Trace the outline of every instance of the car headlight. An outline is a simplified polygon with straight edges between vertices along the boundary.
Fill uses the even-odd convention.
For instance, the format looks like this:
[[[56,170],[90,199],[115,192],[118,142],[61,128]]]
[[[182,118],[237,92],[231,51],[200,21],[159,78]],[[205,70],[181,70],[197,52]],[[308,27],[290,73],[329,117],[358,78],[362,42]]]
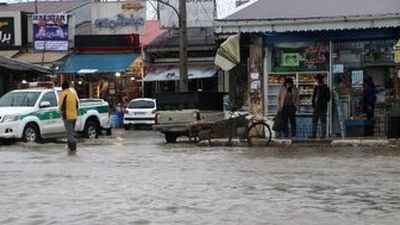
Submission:
[[[5,115],[3,118],[2,122],[4,123],[5,122],[13,122],[18,120],[19,118],[19,116],[17,115]]]

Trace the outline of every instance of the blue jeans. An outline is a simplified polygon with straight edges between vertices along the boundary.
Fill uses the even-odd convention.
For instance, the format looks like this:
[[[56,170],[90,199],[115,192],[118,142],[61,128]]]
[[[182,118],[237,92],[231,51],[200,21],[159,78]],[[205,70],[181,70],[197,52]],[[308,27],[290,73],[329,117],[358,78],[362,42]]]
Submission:
[[[66,137],[68,145],[71,151],[72,150],[76,150],[74,149],[72,149],[71,146],[75,146],[76,149],[76,142],[76,141],[74,137],[74,132],[76,120],[70,120],[66,119],[62,121],[64,121],[64,125],[66,132]]]

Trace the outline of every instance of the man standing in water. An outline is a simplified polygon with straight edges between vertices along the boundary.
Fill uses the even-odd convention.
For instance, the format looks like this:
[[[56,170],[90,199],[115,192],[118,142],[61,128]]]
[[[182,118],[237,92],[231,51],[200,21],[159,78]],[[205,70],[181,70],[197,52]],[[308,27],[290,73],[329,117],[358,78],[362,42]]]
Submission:
[[[77,95],[71,91],[68,80],[63,82],[62,87],[62,93],[60,94],[58,107],[64,122],[64,126],[66,131],[66,135],[68,147],[70,151],[75,151],[76,149],[76,141],[74,137],[74,133],[75,125],[77,118],[78,106],[78,102]]]
[[[328,103],[330,100],[331,95],[329,87],[324,83],[323,77],[321,74],[317,74],[319,75],[316,75],[315,79],[317,83],[314,89],[312,99],[313,112],[312,123],[312,133],[310,137],[308,138],[316,138],[318,121],[320,120],[321,122],[321,138],[325,138],[326,136],[327,122],[327,113]]]

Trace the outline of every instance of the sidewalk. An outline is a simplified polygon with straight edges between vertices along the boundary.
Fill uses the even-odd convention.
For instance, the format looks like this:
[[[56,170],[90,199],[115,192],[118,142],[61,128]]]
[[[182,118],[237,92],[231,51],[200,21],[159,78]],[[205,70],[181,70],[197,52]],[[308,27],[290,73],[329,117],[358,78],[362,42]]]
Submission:
[[[270,144],[267,146],[274,147],[336,147],[374,147],[397,148],[400,150],[400,139],[388,139],[383,137],[381,138],[346,138],[316,139],[272,139]],[[227,139],[211,139],[211,146],[228,146]],[[240,141],[237,139],[233,139],[230,146],[240,146],[244,147],[247,146],[246,141]],[[198,143],[199,146],[209,146],[208,140],[203,140]]]

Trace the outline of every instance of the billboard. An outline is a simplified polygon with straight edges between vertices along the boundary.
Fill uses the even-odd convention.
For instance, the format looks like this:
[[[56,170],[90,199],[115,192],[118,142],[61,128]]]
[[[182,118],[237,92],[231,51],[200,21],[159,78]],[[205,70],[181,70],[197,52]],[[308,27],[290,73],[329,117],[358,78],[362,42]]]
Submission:
[[[92,27],[91,34],[98,35],[113,35],[136,34],[144,34],[144,25],[146,18],[146,1],[126,1],[124,2],[92,2]]]
[[[67,14],[34,14],[32,22],[33,23],[34,45],[35,50],[68,50],[68,21]]]
[[[212,27],[214,23],[216,17],[215,6],[215,0],[186,0],[187,22],[187,27]],[[159,3],[160,15],[160,20],[161,26],[166,28],[175,27],[179,27],[179,22],[177,14],[173,8],[164,4]],[[179,0],[163,0],[172,6],[179,12]]]
[[[0,49],[2,49],[14,46],[14,37],[15,33],[14,28],[14,18],[12,17],[7,17],[3,18],[0,18]]]

